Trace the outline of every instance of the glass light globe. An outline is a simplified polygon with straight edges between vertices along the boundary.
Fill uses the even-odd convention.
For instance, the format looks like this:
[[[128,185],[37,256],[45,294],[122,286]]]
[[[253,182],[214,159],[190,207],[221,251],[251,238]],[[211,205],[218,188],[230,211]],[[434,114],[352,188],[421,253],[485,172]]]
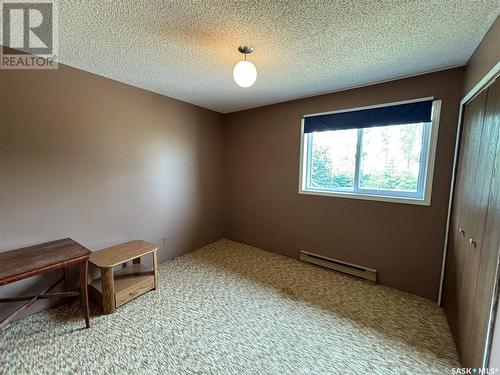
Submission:
[[[240,86],[244,88],[252,86],[255,82],[257,77],[257,71],[255,66],[252,62],[244,60],[246,61],[239,61],[235,66],[233,70],[233,76],[236,83]]]

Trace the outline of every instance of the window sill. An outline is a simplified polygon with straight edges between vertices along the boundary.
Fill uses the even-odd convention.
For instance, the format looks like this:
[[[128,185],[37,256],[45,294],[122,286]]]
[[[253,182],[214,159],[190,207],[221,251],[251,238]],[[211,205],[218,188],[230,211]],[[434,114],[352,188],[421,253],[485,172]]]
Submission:
[[[423,199],[409,198],[388,196],[374,195],[344,192],[334,192],[315,190],[306,190],[300,189],[299,194],[320,196],[342,198],[355,199],[377,201],[395,203],[409,204],[413,205],[430,206],[430,197],[427,199]]]

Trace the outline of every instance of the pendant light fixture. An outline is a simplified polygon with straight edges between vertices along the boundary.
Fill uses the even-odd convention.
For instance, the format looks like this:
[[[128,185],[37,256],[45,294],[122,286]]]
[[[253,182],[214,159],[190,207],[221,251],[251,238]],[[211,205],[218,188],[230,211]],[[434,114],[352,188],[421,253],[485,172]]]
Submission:
[[[254,49],[251,47],[245,46],[241,46],[237,49],[240,53],[244,54],[244,60],[238,62],[235,66],[233,70],[233,77],[236,83],[241,87],[246,88],[251,86],[255,83],[257,76],[257,71],[255,65],[251,62],[246,60],[248,54],[252,53]]]

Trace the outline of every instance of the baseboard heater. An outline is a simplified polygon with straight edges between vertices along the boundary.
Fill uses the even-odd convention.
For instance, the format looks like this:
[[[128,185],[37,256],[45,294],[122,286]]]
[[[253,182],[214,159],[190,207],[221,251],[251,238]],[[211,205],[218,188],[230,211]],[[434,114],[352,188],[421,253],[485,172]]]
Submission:
[[[305,251],[300,251],[299,259],[303,261],[324,267],[335,271],[365,279],[373,282],[374,284],[376,281],[376,276],[377,270],[358,265],[353,264],[338,260],[334,259],[321,255],[312,253]]]

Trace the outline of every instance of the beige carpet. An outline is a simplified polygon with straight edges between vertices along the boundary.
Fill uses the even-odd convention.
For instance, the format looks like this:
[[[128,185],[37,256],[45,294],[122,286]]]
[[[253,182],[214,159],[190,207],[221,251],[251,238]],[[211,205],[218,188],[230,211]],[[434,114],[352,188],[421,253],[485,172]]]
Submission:
[[[431,301],[389,288],[377,286],[268,252],[227,240],[222,240],[161,265],[159,290],[142,296],[117,310],[114,315],[93,315],[91,330],[84,330],[77,303],[37,314],[10,325],[0,333],[0,373],[6,374],[294,374],[450,374],[452,367],[458,366],[456,351],[443,312]]]

